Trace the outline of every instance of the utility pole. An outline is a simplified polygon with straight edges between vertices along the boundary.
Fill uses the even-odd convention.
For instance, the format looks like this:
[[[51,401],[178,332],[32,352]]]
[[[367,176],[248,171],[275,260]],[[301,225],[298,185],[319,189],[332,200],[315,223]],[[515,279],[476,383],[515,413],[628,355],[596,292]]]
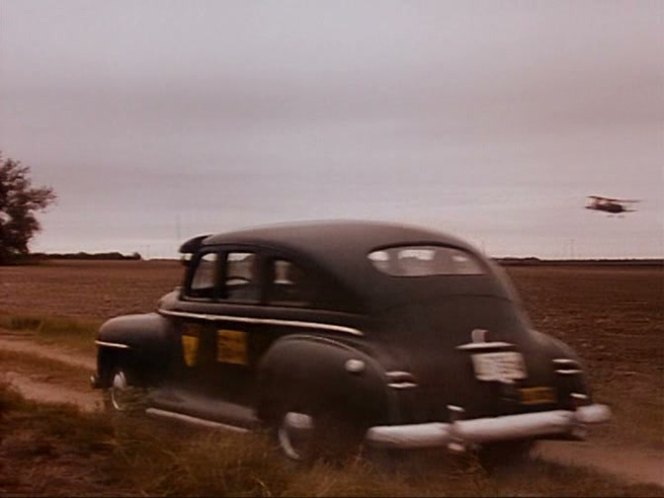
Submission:
[[[180,215],[178,212],[176,215],[176,243],[179,243],[181,240],[181,232]]]

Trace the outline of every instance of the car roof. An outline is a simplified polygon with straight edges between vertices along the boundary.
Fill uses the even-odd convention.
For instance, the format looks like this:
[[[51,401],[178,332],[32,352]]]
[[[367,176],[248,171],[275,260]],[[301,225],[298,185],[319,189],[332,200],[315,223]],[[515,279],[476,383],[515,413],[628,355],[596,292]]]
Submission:
[[[343,260],[347,265],[348,259],[365,258],[368,253],[378,248],[401,245],[422,244],[450,245],[475,252],[467,243],[451,235],[427,229],[401,224],[372,221],[323,221],[313,222],[288,223],[259,227],[212,235],[202,240],[202,245],[235,244],[245,244],[287,249],[291,252],[306,254],[320,263],[326,260]]]
[[[498,279],[491,261],[461,239],[438,231],[402,224],[374,221],[322,221],[316,222],[287,223],[222,233],[186,242],[183,248],[193,241],[193,246],[200,248],[222,245],[239,246],[256,246],[279,251],[301,263],[306,262],[341,285],[347,294],[363,307],[374,305],[382,306],[389,302],[415,302],[431,292],[459,292],[460,280],[395,278],[378,271],[367,256],[372,251],[390,247],[409,245],[439,245],[455,247],[467,251],[486,264],[488,279],[481,279],[483,283],[478,283],[476,279],[465,278],[467,284],[473,279],[472,285],[482,285],[481,292],[505,295],[504,291],[497,287]]]

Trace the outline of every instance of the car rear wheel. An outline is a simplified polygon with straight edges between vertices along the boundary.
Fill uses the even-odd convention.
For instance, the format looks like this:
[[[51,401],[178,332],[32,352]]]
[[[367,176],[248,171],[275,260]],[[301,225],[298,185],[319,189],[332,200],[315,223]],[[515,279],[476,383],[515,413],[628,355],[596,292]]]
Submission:
[[[292,460],[297,461],[306,461],[311,459],[313,447],[313,437],[314,423],[313,419],[308,415],[295,412],[289,412],[281,415],[275,431],[276,439],[283,454]]]
[[[359,454],[363,437],[366,429],[345,419],[338,414],[322,413],[311,415],[293,411],[283,411],[276,419],[273,429],[273,434],[280,449],[285,456],[291,460],[303,463],[309,463],[321,459],[331,463],[340,463]]]

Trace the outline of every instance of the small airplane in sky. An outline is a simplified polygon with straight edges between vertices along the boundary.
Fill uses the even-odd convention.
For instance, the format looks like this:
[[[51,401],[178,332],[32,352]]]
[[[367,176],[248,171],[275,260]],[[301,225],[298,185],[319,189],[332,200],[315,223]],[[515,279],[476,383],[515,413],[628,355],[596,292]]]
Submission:
[[[585,207],[589,209],[606,212],[612,214],[620,214],[626,212],[632,212],[636,210],[631,207],[634,203],[640,202],[639,200],[621,199],[609,198],[601,196],[593,196],[588,196],[588,201]]]

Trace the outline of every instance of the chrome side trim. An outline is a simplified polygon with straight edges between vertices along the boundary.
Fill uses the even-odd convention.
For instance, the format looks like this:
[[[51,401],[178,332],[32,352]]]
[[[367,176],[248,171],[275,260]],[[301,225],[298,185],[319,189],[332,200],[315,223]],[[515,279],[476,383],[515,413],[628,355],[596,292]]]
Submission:
[[[414,388],[418,386],[413,375],[409,372],[405,371],[387,371],[386,375],[390,381],[387,386],[394,389],[405,389]]]
[[[105,341],[95,340],[95,344],[99,345],[98,346],[114,348],[121,349],[129,349],[132,348],[128,345],[120,343],[110,342]]]
[[[412,382],[400,382],[398,383],[390,383],[389,382],[388,387],[395,389],[408,389],[417,387],[417,384]]]
[[[457,350],[475,350],[496,349],[500,349],[504,348],[513,347],[514,345],[510,343],[497,341],[497,342],[470,343],[463,344],[456,347]]]
[[[294,334],[287,336],[289,340],[290,339],[304,339],[333,345],[342,349],[355,353],[359,352],[357,349],[342,342],[326,337],[305,334],[301,334]]]
[[[551,360],[556,368],[555,372],[560,375],[575,375],[583,373],[577,361],[572,359],[566,358],[556,358]]]
[[[577,366],[578,364],[579,363],[575,360],[566,358],[557,358],[552,360],[554,364],[558,365]]]
[[[253,324],[261,324],[281,326],[287,326],[303,328],[324,330],[344,333],[363,337],[364,333],[357,329],[340,325],[292,320],[288,320],[265,318],[256,318],[243,316],[203,314],[159,309],[156,311],[163,315],[181,318],[189,318],[210,321],[217,321],[222,320]]]
[[[236,432],[243,433],[249,432],[249,430],[244,428],[213,421],[203,419],[187,415],[155,408],[146,408],[146,414],[154,416],[162,417],[210,428],[219,428]]]

